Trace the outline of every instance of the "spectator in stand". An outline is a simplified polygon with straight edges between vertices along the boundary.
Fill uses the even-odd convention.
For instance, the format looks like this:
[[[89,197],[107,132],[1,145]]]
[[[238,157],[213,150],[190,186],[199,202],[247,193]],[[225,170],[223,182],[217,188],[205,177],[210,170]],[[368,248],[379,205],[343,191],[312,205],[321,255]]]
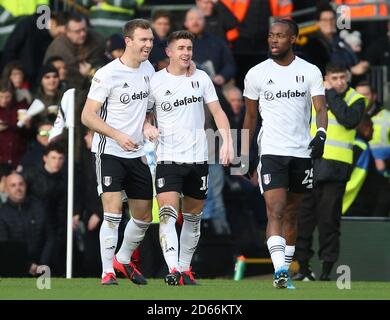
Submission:
[[[25,170],[30,167],[38,167],[42,165],[43,157],[46,149],[49,143],[48,139],[49,137],[49,133],[53,126],[52,122],[48,121],[40,122],[37,127],[38,129],[36,133],[35,140],[31,141],[27,147],[26,153],[23,156],[21,160],[21,165],[24,171]]]
[[[58,109],[60,104],[63,92],[60,91],[59,86],[60,83],[58,70],[52,65],[46,65],[41,68],[39,78],[39,83],[40,85],[35,95],[35,99],[33,103],[29,109],[35,105],[38,99],[42,105],[41,107],[41,111],[32,117],[32,127],[35,131],[37,129],[37,125],[41,122],[49,120],[53,125],[57,115]]]
[[[365,115],[357,128],[357,132],[353,148],[353,169],[350,180],[347,182],[346,189],[343,200],[343,207],[342,214],[350,216],[389,216],[390,210],[390,185],[387,179],[380,175],[375,166],[375,162],[372,156],[369,142],[372,138],[373,134],[373,123],[369,116]]]
[[[153,48],[149,56],[149,60],[153,65],[157,71],[165,68],[168,64],[168,58],[165,52],[166,45],[166,39],[171,29],[172,21],[171,15],[168,11],[162,10],[158,10],[153,13],[152,18],[152,27],[154,35]]]
[[[0,69],[12,61],[19,60],[21,63],[25,72],[26,79],[29,83],[34,84],[40,67],[42,64],[46,50],[52,41],[65,32],[65,26],[67,17],[65,13],[52,13],[50,18],[47,22],[48,24],[48,28],[37,28],[37,22],[41,14],[36,14],[24,17],[18,22],[15,28],[6,41],[4,48]]]
[[[23,102],[16,102],[13,88],[9,85],[4,85],[0,85],[0,163],[6,163],[10,165],[15,169],[19,164],[26,147],[27,131],[18,127],[17,125],[18,119],[18,114],[20,109],[26,109],[27,105]]]
[[[226,33],[230,30],[238,26],[239,23],[237,19],[233,14],[223,3],[216,0],[196,0],[196,5],[203,13],[205,17],[205,31],[206,31],[218,37],[227,41]]]
[[[87,276],[101,276],[99,238],[99,232],[103,217],[103,210],[101,200],[96,191],[97,185],[96,173],[94,163],[94,155],[90,152],[92,145],[93,131],[87,129],[84,136],[84,140],[83,149],[81,155],[81,173],[83,189],[82,201],[83,213],[82,218],[86,226],[85,241],[85,252],[83,264],[83,268]]]
[[[51,266],[51,258],[53,251],[53,231],[50,227],[44,207],[40,201],[31,197],[26,195],[26,184],[22,176],[17,173],[12,173],[6,178],[5,187],[8,197],[7,201],[0,209],[0,241],[15,241],[25,243],[28,255],[28,264],[26,268],[26,276],[29,274],[33,276],[37,276],[37,269],[39,265],[46,265]],[[19,254],[15,251],[15,255]],[[6,263],[4,260],[2,263]]]
[[[341,30],[340,35],[341,39],[347,43],[359,59],[359,63],[361,66],[365,65],[369,65],[369,61],[363,60],[362,53],[362,49],[363,45],[361,37],[361,33],[358,31],[349,32],[346,30]],[[354,76],[351,81],[352,85],[356,85],[356,83],[365,79],[366,77],[366,73],[367,72],[355,74],[357,73],[355,72]],[[356,67],[352,67],[352,70],[356,70]]]
[[[108,63],[114,60],[115,59],[120,58],[124,52],[125,48],[125,43],[123,35],[119,34],[114,34],[109,37],[109,38],[106,43],[106,49],[105,53],[106,63]]]
[[[319,7],[316,13],[315,19],[319,28],[319,30],[308,37],[308,41],[303,48],[304,53],[307,60],[319,67],[324,76],[325,72],[325,66],[330,62],[336,63],[342,65],[351,70],[352,74],[356,76],[360,76],[366,73],[369,68],[369,63],[366,61],[359,61],[358,57],[349,45],[341,39],[337,32],[336,19],[336,14],[330,5],[329,5]]]
[[[231,108],[232,112],[231,111],[230,124],[232,129],[236,129],[238,130],[242,129],[245,113],[245,107],[242,92],[238,87],[234,86],[230,86],[223,91],[225,97]]]
[[[54,66],[57,69],[59,76],[60,83],[59,86],[60,91],[65,92],[69,87],[69,83],[67,79],[68,70],[65,61],[62,57],[58,56],[52,56],[47,60],[47,64],[50,65],[50,64]]]
[[[374,88],[367,82],[360,82],[356,87],[357,92],[367,97],[368,101],[368,109],[367,113],[372,117],[373,125],[373,137],[370,142],[370,148],[375,161],[376,167],[380,174],[386,177],[390,177],[390,111],[382,107],[377,100],[377,95]]]
[[[10,165],[2,163],[1,165],[0,163],[0,207],[6,202],[7,198],[7,194],[5,190],[5,184],[7,176],[12,172],[12,168]]]
[[[4,67],[2,75],[2,83],[10,83],[14,89],[16,101],[21,102],[23,101],[29,105],[32,101],[32,96],[29,90],[30,84],[25,80],[25,76],[22,64],[18,61],[14,61],[9,63]]]
[[[59,56],[63,58],[68,68],[68,76],[69,86],[78,89],[83,89],[88,83],[89,79],[93,77],[94,71],[104,63],[104,51],[105,47],[104,40],[99,34],[92,30],[88,30],[86,19],[78,14],[74,13],[69,16],[66,26],[66,32],[58,37],[51,43],[46,52],[44,59],[45,65],[51,56]]]
[[[59,144],[50,144],[44,153],[42,166],[36,167],[31,167],[26,169],[23,173],[29,190],[29,194],[41,200],[44,204],[45,209],[48,215],[49,222],[52,227],[55,234],[55,251],[56,255],[54,258],[54,273],[58,275],[63,275],[65,271],[66,234],[67,184],[67,177],[66,170],[62,170],[65,159],[65,151]],[[79,197],[78,192],[75,192],[75,211],[80,212]],[[73,223],[77,225],[80,215],[75,213]]]
[[[201,10],[197,8],[193,8],[188,10],[185,17],[184,25],[187,30],[194,34],[195,37],[193,43],[193,59],[197,66],[208,74],[216,87],[217,93],[221,97],[221,87],[234,78],[236,71],[236,67],[232,53],[225,42],[221,39],[205,31],[205,17]]]

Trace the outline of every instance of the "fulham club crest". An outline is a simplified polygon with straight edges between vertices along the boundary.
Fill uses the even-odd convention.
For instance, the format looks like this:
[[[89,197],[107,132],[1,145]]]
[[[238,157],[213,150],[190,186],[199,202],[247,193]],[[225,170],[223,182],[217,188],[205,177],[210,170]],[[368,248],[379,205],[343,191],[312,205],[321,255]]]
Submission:
[[[271,181],[271,174],[264,174],[263,177],[263,181],[265,185],[268,185]]]
[[[158,179],[157,180],[157,186],[158,188],[162,188],[165,184],[165,178],[160,178]]]
[[[111,185],[112,181],[112,177],[110,176],[104,176],[103,179],[103,184],[107,187]]]
[[[297,75],[296,78],[296,82],[299,83],[304,83],[304,76],[302,75]]]
[[[199,88],[199,81],[191,81],[192,86],[195,90],[195,88]]]

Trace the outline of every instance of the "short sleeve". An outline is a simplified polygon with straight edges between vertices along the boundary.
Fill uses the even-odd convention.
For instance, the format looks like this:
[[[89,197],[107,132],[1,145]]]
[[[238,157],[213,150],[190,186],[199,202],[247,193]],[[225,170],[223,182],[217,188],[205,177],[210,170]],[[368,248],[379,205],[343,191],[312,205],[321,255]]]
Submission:
[[[255,100],[259,100],[260,94],[260,89],[257,84],[257,79],[253,76],[254,72],[252,68],[251,70],[249,70],[245,78],[244,83],[244,89],[243,96],[249,98],[247,99]]]
[[[205,83],[204,98],[204,102],[207,104],[219,100],[213,83],[209,76],[205,73],[204,74]]]
[[[106,75],[100,70],[98,70],[93,78],[91,82],[91,86],[88,94],[88,98],[103,103],[109,95],[111,90],[111,77],[110,77]]]
[[[312,75],[310,85],[310,94],[312,97],[325,94],[325,91],[323,83],[323,77],[318,67],[314,66],[313,70],[312,71]]]

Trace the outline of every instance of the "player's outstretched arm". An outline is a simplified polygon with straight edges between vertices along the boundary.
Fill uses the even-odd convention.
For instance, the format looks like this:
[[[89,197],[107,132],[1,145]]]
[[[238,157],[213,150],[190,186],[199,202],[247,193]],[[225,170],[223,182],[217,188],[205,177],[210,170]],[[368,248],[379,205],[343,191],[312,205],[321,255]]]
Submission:
[[[312,97],[314,107],[316,111],[316,118],[317,132],[315,136],[312,140],[309,145],[309,149],[311,149],[311,154],[309,155],[313,158],[321,158],[323,154],[326,137],[326,133],[328,122],[327,110],[325,96],[323,95],[320,95]]]
[[[233,161],[234,157],[233,143],[231,135],[229,121],[218,100],[208,103],[207,105],[213,117],[217,127],[223,139],[223,143],[220,150],[220,159],[223,165],[227,166]]]
[[[106,136],[110,138],[115,140],[124,150],[129,151],[139,147],[135,144],[129,136],[125,134],[120,131],[115,129],[110,126],[98,116],[98,113],[102,107],[102,103],[88,98],[82,112],[81,119],[82,123],[90,129],[98,133]]]

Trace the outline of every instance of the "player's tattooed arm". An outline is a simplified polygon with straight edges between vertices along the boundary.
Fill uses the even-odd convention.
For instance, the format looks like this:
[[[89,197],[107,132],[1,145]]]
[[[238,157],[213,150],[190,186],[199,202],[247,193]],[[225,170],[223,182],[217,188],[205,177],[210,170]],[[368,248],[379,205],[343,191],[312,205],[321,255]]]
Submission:
[[[139,146],[132,141],[131,137],[124,133],[110,126],[103,120],[98,116],[98,113],[102,107],[102,103],[88,98],[82,112],[81,119],[82,123],[90,129],[98,133],[108,137],[114,140],[126,151],[137,149]]]

